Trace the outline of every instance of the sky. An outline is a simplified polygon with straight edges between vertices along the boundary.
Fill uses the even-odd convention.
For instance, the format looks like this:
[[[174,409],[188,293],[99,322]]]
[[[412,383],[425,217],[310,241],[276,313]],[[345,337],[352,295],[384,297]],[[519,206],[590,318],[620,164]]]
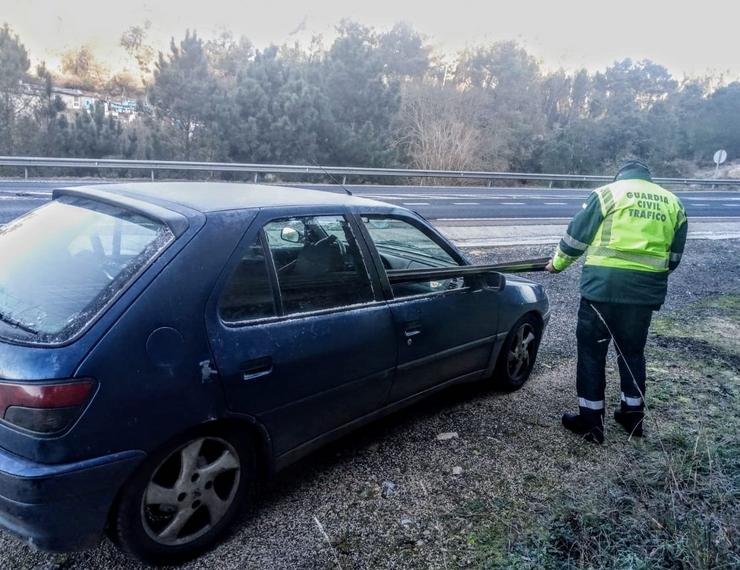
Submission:
[[[202,38],[214,37],[225,31],[248,37],[257,47],[296,41],[307,43],[312,35],[321,34],[328,45],[334,35],[334,26],[345,17],[383,30],[402,20],[424,35],[437,53],[453,55],[464,48],[500,40],[518,40],[549,69],[588,69],[594,72],[628,56],[635,59],[647,58],[665,66],[677,77],[724,73],[727,79],[740,79],[740,0],[714,0],[707,2],[680,0],[621,0],[617,3],[598,0],[459,0],[444,2],[421,0],[165,0],[0,0],[0,23],[6,21],[20,36],[35,63],[43,59],[54,68],[65,50],[87,44],[93,48],[101,61],[114,71],[131,64],[118,44],[121,33],[131,26],[151,21],[150,42],[158,49],[166,49],[171,37],[182,38],[186,29],[197,30]]]

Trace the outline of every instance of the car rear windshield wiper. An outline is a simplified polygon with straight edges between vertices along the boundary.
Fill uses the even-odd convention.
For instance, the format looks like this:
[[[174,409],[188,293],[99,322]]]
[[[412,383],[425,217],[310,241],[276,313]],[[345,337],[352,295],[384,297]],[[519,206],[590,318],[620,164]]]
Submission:
[[[0,312],[0,320],[13,327],[24,331],[35,336],[39,335],[39,332],[31,327],[5,314]]]

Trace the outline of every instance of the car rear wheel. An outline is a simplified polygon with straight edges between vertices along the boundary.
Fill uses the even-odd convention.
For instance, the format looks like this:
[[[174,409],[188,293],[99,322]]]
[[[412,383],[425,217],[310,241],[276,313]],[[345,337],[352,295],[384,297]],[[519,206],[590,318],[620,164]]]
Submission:
[[[541,326],[534,315],[524,315],[511,329],[500,352],[494,376],[496,383],[504,389],[515,390],[521,387],[529,377],[534,366],[541,338]]]
[[[254,488],[255,463],[253,449],[248,438],[242,434],[213,432],[186,437],[153,456],[143,465],[125,488],[119,500],[112,530],[113,539],[126,551],[142,561],[153,564],[178,563],[193,558],[213,546],[236,518],[246,499]]]

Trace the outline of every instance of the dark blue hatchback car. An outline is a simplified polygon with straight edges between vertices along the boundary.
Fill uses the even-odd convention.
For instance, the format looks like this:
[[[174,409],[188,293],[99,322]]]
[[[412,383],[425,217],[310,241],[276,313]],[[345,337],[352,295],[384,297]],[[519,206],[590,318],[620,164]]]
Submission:
[[[549,313],[547,297],[540,285],[475,266],[418,215],[392,205],[333,193],[267,186],[205,183],[116,184],[55,191],[53,201],[0,228],[0,525],[42,549],[69,550],[93,546],[105,530],[124,550],[150,563],[177,562],[197,555],[216,541],[254,491],[256,481],[348,431],[453,383],[490,379],[511,390],[521,386],[530,374]]]

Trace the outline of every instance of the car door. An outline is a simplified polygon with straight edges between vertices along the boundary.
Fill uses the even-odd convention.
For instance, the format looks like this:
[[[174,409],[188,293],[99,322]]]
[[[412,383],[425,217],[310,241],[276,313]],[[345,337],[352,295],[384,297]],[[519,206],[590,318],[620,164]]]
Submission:
[[[362,241],[356,239],[345,212],[302,213],[292,216],[264,210],[255,223],[255,229],[246,235],[227,272],[214,303],[211,336],[214,355],[230,409],[256,417],[269,430],[275,455],[284,454],[382,406],[388,394],[396,361],[395,326],[388,307],[367,269]]]
[[[386,277],[395,270],[425,270],[465,265],[464,259],[439,236],[420,220],[410,216],[369,214],[360,216],[358,223],[362,226],[365,239],[371,243],[374,260],[381,275],[396,329],[396,341],[399,357],[389,402],[397,401],[455,379],[480,377],[492,370],[494,363],[494,346],[502,334],[498,334],[499,291],[490,288],[473,286],[462,277],[433,281],[415,281],[390,283]]]

